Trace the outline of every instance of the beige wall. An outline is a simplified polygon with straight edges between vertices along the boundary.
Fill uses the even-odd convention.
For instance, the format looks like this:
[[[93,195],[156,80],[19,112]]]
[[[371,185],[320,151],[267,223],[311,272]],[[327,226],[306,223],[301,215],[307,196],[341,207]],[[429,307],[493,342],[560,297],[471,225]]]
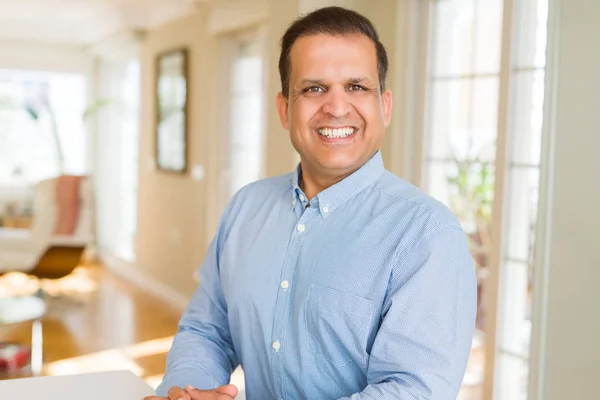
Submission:
[[[558,82],[556,94],[555,167],[550,207],[549,278],[550,283],[547,306],[547,320],[544,327],[548,338],[543,349],[546,355],[541,371],[544,376],[542,383],[543,392],[534,400],[595,399],[600,397],[597,381],[600,374],[600,252],[598,248],[600,241],[600,215],[598,208],[600,201],[600,156],[600,91],[600,2],[596,0],[553,0],[553,4],[560,4],[559,20],[560,28],[558,55],[556,62],[549,64],[558,69]]]
[[[48,71],[64,72],[69,73],[81,73],[86,75],[91,74],[93,67],[93,60],[91,56],[85,52],[84,48],[79,46],[40,44],[23,41],[4,39],[0,39],[0,68]]]
[[[186,295],[191,295],[196,285],[191,276],[203,258],[207,240],[204,228],[206,214],[207,192],[214,178],[208,176],[202,181],[193,180],[189,174],[179,175],[155,171],[154,165],[154,122],[156,117],[155,96],[155,58],[159,53],[178,47],[187,47],[189,51],[189,64],[188,159],[189,165],[206,164],[216,124],[214,92],[218,81],[211,78],[218,74],[216,59],[217,47],[216,39],[205,32],[206,12],[199,12],[198,14],[175,22],[148,33],[142,48],[142,77],[140,162],[138,234],[136,242],[137,266],[151,277]]]
[[[206,8],[195,15],[162,27],[147,34],[142,49],[142,81],[139,210],[139,223],[136,243],[137,267],[151,278],[161,282],[187,296],[191,295],[196,284],[191,278],[204,256],[205,249],[213,234],[218,220],[217,211],[223,206],[216,204],[218,153],[218,135],[223,129],[219,112],[224,101],[220,94],[220,82],[224,80],[219,34],[227,33],[214,27],[220,24],[214,17],[230,13],[215,13]],[[195,181],[187,174],[181,176],[159,172],[154,169],[154,139],[155,104],[154,81],[155,56],[161,52],[183,46],[188,47],[190,56],[189,141],[189,165],[203,165],[206,173],[203,181]],[[336,3],[351,6],[371,18],[381,32],[382,40],[390,53],[390,60],[394,60],[394,52],[398,46],[395,22],[396,0],[382,0],[378,7],[367,8],[364,1],[268,0],[268,14],[263,20],[262,26],[267,29],[267,110],[267,145],[266,176],[273,176],[291,171],[296,161],[295,153],[290,143],[288,133],[282,129],[275,108],[275,95],[281,89],[277,66],[280,36],[294,18],[320,4]],[[390,68],[389,87],[396,87],[394,68]],[[395,120],[389,132],[397,129]],[[384,150],[384,158],[389,158],[388,153]]]

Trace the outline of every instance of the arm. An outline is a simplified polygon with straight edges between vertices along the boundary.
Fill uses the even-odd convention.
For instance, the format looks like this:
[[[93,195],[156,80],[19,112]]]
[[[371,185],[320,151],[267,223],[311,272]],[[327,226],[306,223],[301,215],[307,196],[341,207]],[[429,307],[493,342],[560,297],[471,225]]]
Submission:
[[[368,369],[368,385],[365,390],[342,400],[390,399],[407,400],[454,400],[458,394],[469,356],[476,313],[476,282],[473,262],[462,230],[452,227],[442,227],[423,241],[408,254],[401,255],[389,282],[388,291],[384,304],[382,322],[371,351]]]
[[[200,389],[212,389],[228,383],[233,369],[239,364],[232,343],[227,316],[227,307],[222,290],[219,272],[219,257],[221,244],[222,228],[222,223],[218,232],[209,247],[205,260],[200,270],[200,283],[182,317],[179,324],[179,329],[167,358],[167,370],[163,381],[156,391],[158,395],[165,396],[170,388],[174,386],[184,388],[189,384]]]

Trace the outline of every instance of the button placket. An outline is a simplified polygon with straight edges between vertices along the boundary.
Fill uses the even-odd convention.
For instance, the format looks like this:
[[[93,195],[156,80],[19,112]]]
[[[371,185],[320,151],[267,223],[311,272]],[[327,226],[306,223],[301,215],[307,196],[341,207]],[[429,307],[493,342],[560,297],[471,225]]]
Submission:
[[[279,396],[287,397],[283,375],[283,368],[285,353],[282,345],[285,340],[286,331],[286,327],[290,305],[291,287],[289,279],[294,274],[294,270],[298,261],[299,251],[300,244],[302,240],[302,233],[306,231],[306,223],[307,215],[303,214],[298,219],[294,227],[295,231],[290,240],[288,251],[286,253],[284,264],[282,269],[275,309],[271,348],[273,357],[273,363],[272,365],[276,388]],[[296,205],[297,201],[295,198],[292,202]]]
[[[272,333],[272,348],[274,357],[272,366],[274,375],[275,383],[279,396],[287,397],[285,384],[283,376],[283,366],[285,354],[282,343],[285,341],[290,309],[290,303],[292,294],[290,278],[294,276],[295,269],[298,263],[299,251],[305,232],[307,232],[307,222],[314,219],[318,216],[318,208],[303,213],[298,220],[294,228],[296,232],[292,236],[289,248],[284,261],[275,308],[275,314],[274,329]]]

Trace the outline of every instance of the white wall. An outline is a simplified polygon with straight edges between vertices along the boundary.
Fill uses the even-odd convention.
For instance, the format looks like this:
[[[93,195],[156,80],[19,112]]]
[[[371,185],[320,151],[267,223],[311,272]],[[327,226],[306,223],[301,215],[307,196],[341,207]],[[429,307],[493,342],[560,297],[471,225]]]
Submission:
[[[558,56],[554,64],[551,59],[549,66],[557,69],[558,77],[556,92],[554,175],[550,198],[549,283],[547,309],[545,359],[541,367],[543,392],[537,395],[535,400],[600,399],[600,389],[597,382],[600,372],[600,160],[598,154],[600,150],[600,0],[555,0],[551,2],[560,6],[559,15]]]

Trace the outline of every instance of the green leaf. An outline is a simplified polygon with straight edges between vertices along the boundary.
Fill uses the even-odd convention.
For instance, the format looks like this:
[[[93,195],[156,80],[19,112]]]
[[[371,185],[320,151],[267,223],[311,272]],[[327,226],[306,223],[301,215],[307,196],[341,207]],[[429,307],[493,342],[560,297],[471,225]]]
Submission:
[[[85,111],[82,117],[84,120],[92,116],[102,109],[106,107],[115,103],[115,99],[106,98],[102,98],[97,100],[88,107]]]
[[[37,111],[31,106],[28,105],[24,107],[25,109],[25,110],[32,119],[36,121],[39,120],[39,115]]]

